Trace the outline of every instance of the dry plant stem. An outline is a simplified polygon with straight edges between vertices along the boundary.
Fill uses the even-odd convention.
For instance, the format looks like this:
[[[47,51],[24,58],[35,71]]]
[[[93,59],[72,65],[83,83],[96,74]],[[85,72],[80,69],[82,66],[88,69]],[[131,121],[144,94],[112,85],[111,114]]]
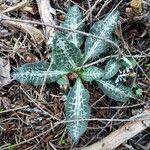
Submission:
[[[92,34],[84,32],[78,30],[74,30],[69,28],[62,27],[57,25],[53,25],[48,23],[43,23],[36,21],[26,20],[11,18],[7,18],[2,15],[0,15],[0,21],[3,22],[5,20],[13,21],[17,22],[21,22],[33,24],[36,24],[44,26],[49,26],[56,29],[62,30],[66,30],[72,32],[78,33],[88,37],[89,36],[99,40],[102,40],[111,44],[115,47],[116,47],[116,48],[121,55],[121,50],[119,46],[116,43],[109,39],[107,39],[103,37],[96,36]]]
[[[46,23],[50,23],[51,25],[55,25],[54,18],[53,20],[52,12],[54,11],[50,4],[50,1],[48,0],[36,0],[38,7],[42,22]],[[55,29],[49,26],[47,26],[45,27],[45,31],[46,41],[47,45],[52,45],[52,43],[55,31],[53,30]]]
[[[54,126],[47,130],[39,134],[38,135],[23,141],[13,145],[15,147],[21,145],[22,145],[31,141],[39,137],[43,136],[47,134],[54,129],[54,128],[58,125]],[[0,150],[8,150],[10,147],[10,145],[8,146],[7,147],[8,143],[6,146],[4,145],[0,147]]]
[[[6,13],[11,12],[15,10],[17,10],[25,6],[29,3],[29,0],[24,0],[22,1],[16,5],[14,6],[9,7],[5,10],[0,13],[4,13],[2,14]]]
[[[40,105],[37,101],[37,100],[31,97],[25,90],[21,88],[21,89],[25,95],[29,98],[30,102],[31,102],[36,106],[43,112],[44,112],[45,115],[47,115],[56,120],[61,120],[56,117],[50,114],[48,113],[50,112],[45,111]]]
[[[148,113],[148,115],[147,117],[143,116],[140,118],[143,120],[138,120],[133,122],[129,122],[127,123],[119,129],[111,133],[106,137],[100,141],[93,144],[87,147],[79,149],[82,150],[92,150],[90,149],[99,150],[111,150],[116,148],[121,144],[125,142],[133,137],[147,128],[150,127],[150,109],[148,110],[147,110],[143,112],[144,114]],[[135,117],[131,117],[131,119],[133,118]]]
[[[3,110],[5,111],[0,111],[0,114],[7,113],[13,111],[15,111],[28,108],[29,106],[27,104],[26,106],[18,107],[13,109]]]
[[[105,2],[97,14],[96,17],[97,19],[99,17],[102,11],[111,1],[112,0],[106,0]]]
[[[39,44],[43,42],[44,40],[44,36],[41,31],[36,28],[33,26],[27,23],[19,22],[14,21],[16,20],[11,20],[11,18],[6,16],[2,14],[0,16],[1,17],[6,19],[0,21],[1,24],[5,26],[12,26],[22,30],[23,32],[27,33],[31,36],[33,41],[37,44]]]

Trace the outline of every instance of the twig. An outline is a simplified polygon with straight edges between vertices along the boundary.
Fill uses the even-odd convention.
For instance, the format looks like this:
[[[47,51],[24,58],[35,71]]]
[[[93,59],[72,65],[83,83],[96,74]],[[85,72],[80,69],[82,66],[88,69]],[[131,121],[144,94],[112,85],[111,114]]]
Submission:
[[[7,113],[12,111],[16,111],[21,109],[25,109],[29,107],[28,104],[27,106],[17,107],[19,108],[10,109],[2,111],[0,111],[0,114]]]
[[[27,3],[29,3],[29,0],[24,0],[20,2],[14,6],[9,7],[5,10],[1,12],[2,14],[14,11],[15,10],[17,10],[25,6],[26,6]]]
[[[106,60],[110,58],[115,58],[120,56],[117,54],[115,55],[113,55],[107,56],[97,60],[98,61],[95,61],[89,64],[87,64],[83,66],[82,67],[82,68],[86,68],[93,65],[97,64]],[[141,58],[150,57],[150,56],[149,56],[145,55],[147,56],[143,55],[142,56],[140,55],[132,55],[134,56],[130,55],[124,55],[124,57],[130,57],[137,58]]]
[[[94,109],[123,109],[136,107],[141,106],[146,104],[146,102],[141,102],[143,103],[140,103],[132,105],[121,106],[117,106],[111,107],[113,106],[107,107],[94,107]],[[92,107],[94,105],[93,103]]]
[[[50,23],[51,25],[55,25],[54,19],[53,18],[52,13],[54,10],[51,6],[50,1],[48,0],[36,0],[38,7],[42,22],[46,23]],[[46,26],[45,30],[46,42],[47,45],[52,45],[53,38],[55,33],[54,28],[50,27],[51,26]]]
[[[37,44],[39,44],[43,42],[44,38],[44,37],[41,31],[33,26],[27,23],[30,23],[28,22],[19,22],[18,20],[18,22],[14,19],[10,19],[12,18],[5,16],[7,15],[0,14],[0,23],[1,23],[6,26],[13,26],[20,29],[24,32],[29,34],[32,38],[33,41]]]
[[[42,23],[37,21],[25,20],[12,18],[8,18],[4,17],[1,15],[0,16],[0,21],[7,20],[19,22],[29,23],[32,24],[36,24],[44,26],[49,26],[56,29],[65,30],[72,32],[78,33],[88,37],[89,36],[99,40],[102,40],[111,44],[115,47],[116,47],[118,51],[121,51],[120,47],[116,43],[109,39],[107,39],[103,37],[99,37],[89,33],[84,32],[77,30],[70,29],[65,27],[63,27],[56,25],[52,25],[49,23]]]
[[[146,115],[148,112],[148,116],[142,116],[139,118],[143,120],[137,120],[133,122],[129,122],[127,123],[119,129],[111,133],[106,137],[100,141],[97,142],[87,147],[79,149],[82,150],[92,150],[90,149],[99,150],[111,150],[116,148],[123,143],[133,137],[147,128],[150,127],[150,109],[146,110],[142,113]],[[136,115],[135,117],[137,118]]]
[[[43,136],[43,135],[48,133],[56,127],[58,125],[56,125],[47,130],[39,134],[38,135],[23,141],[19,143],[13,144],[12,146],[16,147],[17,146],[22,145],[31,141],[41,136]],[[11,147],[10,146],[10,145],[5,147],[4,146],[6,145],[4,145],[0,147],[1,150],[6,150]]]

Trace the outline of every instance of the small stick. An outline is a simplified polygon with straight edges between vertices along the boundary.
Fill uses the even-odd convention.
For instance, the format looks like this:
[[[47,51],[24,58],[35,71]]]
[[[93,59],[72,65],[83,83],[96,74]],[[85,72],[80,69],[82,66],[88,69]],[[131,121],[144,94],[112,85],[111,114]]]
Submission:
[[[50,2],[49,0],[36,0],[38,7],[42,22],[46,23],[50,23],[51,25],[55,25],[54,18],[53,20],[52,12],[55,10],[51,7]],[[54,28],[50,27],[51,26],[46,26],[45,28],[46,44],[48,45],[52,45],[53,43],[53,38],[55,33]]]
[[[143,116],[139,118],[143,120],[138,120],[133,122],[129,122],[127,123],[123,126],[117,130],[111,133],[106,137],[100,141],[97,142],[87,147],[81,148],[80,150],[111,150],[116,148],[120,145],[133,137],[147,128],[150,127],[150,117],[149,112],[150,114],[150,109],[146,110],[145,108],[145,112],[144,110],[143,114],[149,114],[145,117],[146,116]],[[131,119],[133,118],[132,116]]]
[[[0,16],[0,22],[2,22],[4,20],[14,21],[18,22],[22,22],[32,24],[36,24],[44,26],[49,26],[56,29],[69,31],[72,32],[78,33],[84,35],[88,37],[89,36],[99,40],[102,40],[111,44],[115,47],[116,47],[116,48],[120,53],[121,51],[121,50],[118,44],[117,44],[111,40],[109,39],[107,39],[103,37],[96,36],[92,34],[84,32],[81,31],[68,28],[59,26],[57,25],[53,25],[49,23],[44,23],[37,21],[26,20],[11,18],[7,18],[1,15]]]

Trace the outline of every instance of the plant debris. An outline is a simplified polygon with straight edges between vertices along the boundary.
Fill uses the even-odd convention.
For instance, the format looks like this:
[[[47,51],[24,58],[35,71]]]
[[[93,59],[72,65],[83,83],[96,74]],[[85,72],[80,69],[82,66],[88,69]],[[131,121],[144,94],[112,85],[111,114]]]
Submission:
[[[105,95],[101,89],[99,89],[96,82],[83,82],[85,88],[89,91],[90,97],[91,114],[86,132],[81,137],[78,144],[74,145],[71,140],[66,127],[66,123],[64,111],[66,103],[66,94],[74,84],[77,76],[69,74],[66,78],[65,83],[71,82],[67,86],[67,91],[62,88],[56,83],[48,84],[34,87],[30,84],[21,84],[16,81],[12,81],[10,74],[17,68],[23,65],[42,61],[51,62],[52,48],[47,44],[49,34],[47,28],[50,26],[45,26],[46,22],[41,18],[48,19],[46,14],[44,17],[39,10],[40,7],[37,1],[19,0],[0,0],[0,84],[1,82],[0,91],[0,149],[17,149],[21,150],[28,149],[38,150],[39,149],[55,149],[60,150],[81,149],[89,146],[97,142],[110,137],[111,133],[117,132],[126,126],[126,133],[131,133],[126,124],[137,125],[143,115],[143,111],[147,110],[147,114],[142,121],[142,126],[145,130],[138,130],[134,137],[128,136],[126,142],[120,144],[116,149],[150,149],[150,135],[149,124],[145,119],[149,117],[150,89],[150,39],[150,7],[149,0],[104,1],[98,0],[89,0],[85,1],[73,0],[69,1],[63,0],[46,0],[51,5],[46,8],[52,7],[49,15],[53,15],[54,27],[61,26],[62,28],[52,28],[54,32],[62,32],[66,31],[62,25],[65,19],[65,14],[67,13],[70,6],[77,5],[82,11],[84,16],[82,21],[85,21],[85,33],[87,34],[93,24],[105,18],[112,10],[117,9],[120,13],[120,21],[117,25],[116,30],[111,40],[116,41],[119,46],[120,51],[119,56],[115,49],[113,53],[109,51],[113,46],[108,48],[108,56],[97,60],[99,64],[94,66],[104,69],[110,57],[117,59],[123,56],[135,59],[135,68],[127,68],[124,70],[119,70],[120,80],[124,84],[131,87],[136,97],[129,101],[125,102],[114,101]],[[84,46],[82,43],[81,50],[84,54]],[[87,63],[91,64],[95,57]],[[131,66],[128,60],[126,65]],[[129,13],[126,8],[130,9]],[[115,138],[112,138],[111,143]],[[117,41],[119,38],[119,44]],[[85,36],[83,41],[85,41]]]

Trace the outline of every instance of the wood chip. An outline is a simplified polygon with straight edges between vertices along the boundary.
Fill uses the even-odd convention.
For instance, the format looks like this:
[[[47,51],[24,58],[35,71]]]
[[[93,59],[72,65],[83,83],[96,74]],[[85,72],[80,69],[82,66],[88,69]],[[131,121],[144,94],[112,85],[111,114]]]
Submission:
[[[9,84],[11,82],[10,73],[10,64],[8,60],[3,60],[5,59],[0,58],[0,89],[5,85]]]

